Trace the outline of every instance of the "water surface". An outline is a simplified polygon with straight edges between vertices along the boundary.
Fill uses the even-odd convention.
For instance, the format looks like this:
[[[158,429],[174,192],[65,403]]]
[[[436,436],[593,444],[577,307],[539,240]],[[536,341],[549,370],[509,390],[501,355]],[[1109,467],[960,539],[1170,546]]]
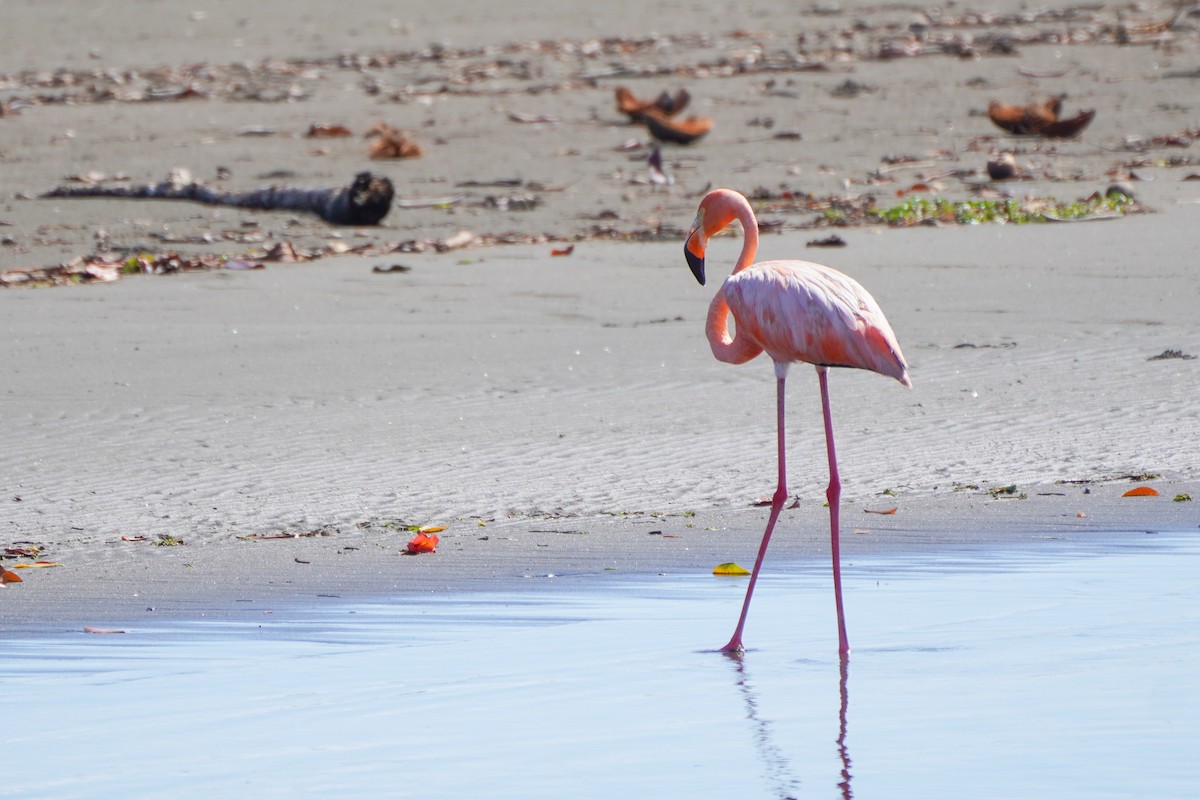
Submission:
[[[847,615],[854,652],[845,664],[837,656],[831,593],[824,563],[768,564],[746,632],[751,651],[740,662],[706,649],[726,641],[745,582],[703,575],[561,581],[553,590],[527,594],[442,596],[229,623],[180,622],[108,637],[75,633],[7,641],[0,662],[4,718],[0,794],[28,797],[614,798],[1194,797],[1200,782],[1200,681],[1200,535],[1128,534],[1088,546],[1024,548],[1017,552],[972,551],[855,562],[846,568]]]

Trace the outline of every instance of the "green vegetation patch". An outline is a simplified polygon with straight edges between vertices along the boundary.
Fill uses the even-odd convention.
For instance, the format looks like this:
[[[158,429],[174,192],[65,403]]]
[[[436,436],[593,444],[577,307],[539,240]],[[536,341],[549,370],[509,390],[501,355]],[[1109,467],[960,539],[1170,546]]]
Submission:
[[[1132,198],[1118,191],[1113,191],[1105,195],[1095,194],[1085,199],[1064,204],[1054,199],[986,199],[954,201],[939,196],[931,198],[915,197],[889,208],[873,208],[869,213],[888,225],[904,226],[939,222],[944,223],[969,224],[993,223],[1014,224],[1072,221],[1108,218],[1141,210]]]

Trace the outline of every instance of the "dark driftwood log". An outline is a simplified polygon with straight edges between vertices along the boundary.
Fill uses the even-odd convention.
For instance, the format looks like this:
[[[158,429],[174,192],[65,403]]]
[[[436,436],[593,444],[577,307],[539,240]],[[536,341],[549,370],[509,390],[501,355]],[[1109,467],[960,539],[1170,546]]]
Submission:
[[[119,187],[85,186],[81,187],[57,187],[41,197],[110,197],[188,200],[207,204],[266,210],[288,210],[314,213],[331,224],[354,226],[377,225],[389,212],[394,196],[394,188],[389,178],[362,172],[348,187],[324,189],[303,189],[273,186],[245,193],[222,192],[192,181],[167,180],[154,185]]]

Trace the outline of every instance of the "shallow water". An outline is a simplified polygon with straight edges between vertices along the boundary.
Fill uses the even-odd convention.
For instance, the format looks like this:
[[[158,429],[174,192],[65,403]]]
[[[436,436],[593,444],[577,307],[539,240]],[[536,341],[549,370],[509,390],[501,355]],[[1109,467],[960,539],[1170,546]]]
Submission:
[[[746,635],[752,649],[741,662],[704,649],[722,644],[734,621],[745,581],[693,575],[565,582],[550,593],[406,598],[403,604],[356,606],[237,624],[181,623],[111,636],[76,634],[5,642],[0,668],[5,727],[0,736],[0,793],[31,797],[213,797],[617,798],[1195,797],[1200,782],[1200,581],[1200,535],[1126,535],[1093,546],[860,560],[846,568],[847,609],[853,654],[840,664],[825,564],[772,564],[761,582]]]

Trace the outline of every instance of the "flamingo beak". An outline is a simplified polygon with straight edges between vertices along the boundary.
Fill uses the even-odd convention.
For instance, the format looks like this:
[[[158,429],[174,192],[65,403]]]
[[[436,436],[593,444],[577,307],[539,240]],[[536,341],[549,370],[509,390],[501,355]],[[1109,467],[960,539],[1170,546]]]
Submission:
[[[689,268],[700,285],[705,285],[705,267],[704,260],[706,243],[703,231],[702,219],[698,216],[686,239],[684,251]]]

